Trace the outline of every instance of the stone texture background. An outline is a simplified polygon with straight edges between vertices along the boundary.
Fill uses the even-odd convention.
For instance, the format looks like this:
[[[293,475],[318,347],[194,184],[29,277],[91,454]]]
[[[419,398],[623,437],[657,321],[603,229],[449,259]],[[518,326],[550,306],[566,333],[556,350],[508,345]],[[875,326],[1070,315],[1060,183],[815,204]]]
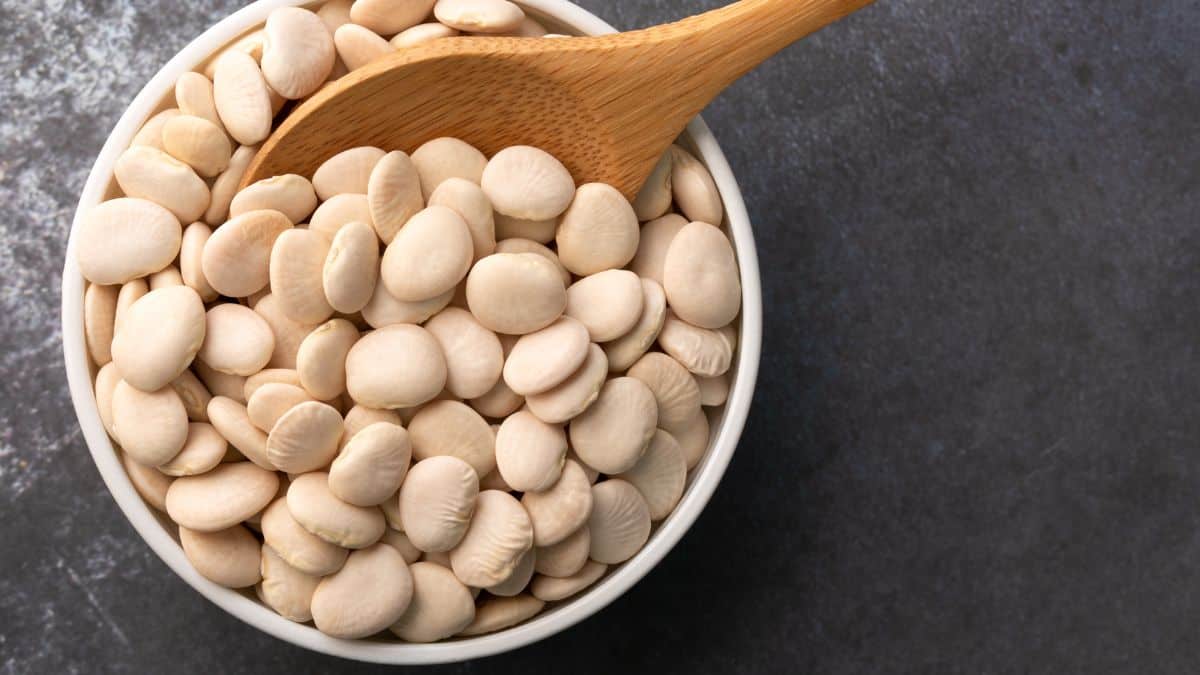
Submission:
[[[742,182],[757,234],[764,275],[766,318],[763,368],[754,411],[730,473],[693,531],[653,574],[600,615],[542,644],[505,656],[431,671],[450,673],[529,672],[547,667],[576,672],[1034,673],[1184,673],[1198,670],[1200,610],[1200,396],[1200,252],[1200,7],[1190,0],[1009,0],[881,0],[877,5],[789,50],[728,91],[706,114]],[[140,541],[107,494],[83,446],[69,403],[60,357],[58,278],[68,224],[86,173],[108,130],[143,82],[180,46],[241,3],[237,0],[0,0],[0,24],[8,28],[0,69],[0,425],[0,673],[369,672],[375,668],[315,655],[255,633],[190,591]],[[718,6],[720,0],[583,0],[581,4],[626,29]]]

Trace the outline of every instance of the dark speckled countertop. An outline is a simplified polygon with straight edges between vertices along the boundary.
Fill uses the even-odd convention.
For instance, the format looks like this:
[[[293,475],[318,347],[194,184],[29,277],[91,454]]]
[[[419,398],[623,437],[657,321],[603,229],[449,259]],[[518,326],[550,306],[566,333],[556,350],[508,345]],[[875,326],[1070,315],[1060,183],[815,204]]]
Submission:
[[[706,115],[742,183],[758,238],[765,288],[764,360],[754,411],[727,477],[693,530],[655,572],[601,614],[552,639],[506,656],[438,669],[446,673],[536,672],[552,666],[571,673],[1190,673],[1200,669],[1200,231],[1200,7],[1193,1],[882,0],[879,4],[791,49],[728,91]],[[58,279],[69,219],[92,159],[128,101],[169,55],[241,2],[0,0],[0,24],[9,29],[0,56],[0,446],[0,673],[367,672],[373,668],[312,654],[254,632],[191,591],[141,542],[108,495],[85,449],[70,408],[60,354]],[[626,29],[716,6],[720,0],[584,0],[582,4]]]

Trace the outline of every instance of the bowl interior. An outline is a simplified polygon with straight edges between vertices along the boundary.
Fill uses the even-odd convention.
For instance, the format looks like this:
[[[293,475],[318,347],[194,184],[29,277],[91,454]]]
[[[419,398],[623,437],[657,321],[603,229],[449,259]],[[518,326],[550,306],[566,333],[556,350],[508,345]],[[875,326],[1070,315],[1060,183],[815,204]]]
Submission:
[[[92,389],[93,367],[88,357],[83,334],[83,295],[85,284],[74,258],[75,235],[81,215],[100,202],[120,194],[112,175],[113,164],[145,121],[156,112],[171,105],[174,82],[182,73],[198,68],[225,46],[261,24],[274,8],[291,5],[312,6],[300,0],[259,0],[218,23],[182,50],[144,88],[120,119],[104,146],[88,178],[73,223],[64,270],[62,316],[65,360],[72,399],[87,444],[105,483],[129,521],[154,551],[192,587],[238,618],[274,636],[306,648],[353,659],[392,664],[425,664],[463,660],[507,651],[552,635],[595,613],[631,587],[668,553],[702,511],[729,463],[748,414],[758,369],[761,337],[761,288],[753,237],[745,207],[732,172],[711,133],[701,119],[694,120],[681,142],[695,151],[711,172],[724,200],[727,221],[723,226],[732,239],[740,267],[743,295],[739,343],[732,370],[728,403],[711,416],[710,447],[701,463],[690,473],[685,495],[671,516],[656,526],[647,544],[635,557],[610,571],[603,579],[578,596],[562,602],[524,624],[492,634],[427,645],[343,640],[326,636],[309,625],[292,623],[259,603],[252,593],[238,592],[214,584],[198,574],[183,555],[173,523],[145,504],[132,486],[101,423]],[[520,5],[554,32],[588,34],[615,32],[613,28],[588,12],[564,0],[523,0]]]

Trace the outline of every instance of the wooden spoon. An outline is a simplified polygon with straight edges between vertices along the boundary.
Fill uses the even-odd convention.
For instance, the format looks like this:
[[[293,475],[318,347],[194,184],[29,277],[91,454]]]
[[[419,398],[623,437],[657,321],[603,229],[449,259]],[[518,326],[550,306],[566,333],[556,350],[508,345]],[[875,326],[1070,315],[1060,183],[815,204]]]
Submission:
[[[677,22],[637,31],[593,37],[574,37],[565,39],[482,37],[442,39],[397,51],[343,76],[297,107],[263,145],[246,174],[243,185],[288,172],[308,176],[327,158],[347,148],[366,145],[411,151],[425,141],[451,135],[471,143],[489,156],[510,145],[535,145],[560,159],[578,182],[610,183],[632,200],[658,160],[691,119],[732,82],[787,45],[867,5],[874,0],[742,0],[734,4]]]

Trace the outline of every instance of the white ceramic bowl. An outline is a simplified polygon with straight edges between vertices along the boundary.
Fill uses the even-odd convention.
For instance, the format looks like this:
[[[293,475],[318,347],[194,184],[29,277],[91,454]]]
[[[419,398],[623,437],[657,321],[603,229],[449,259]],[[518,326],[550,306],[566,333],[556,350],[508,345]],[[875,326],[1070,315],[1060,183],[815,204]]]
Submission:
[[[761,339],[761,286],[753,236],[743,200],[730,167],[707,126],[699,118],[689,126],[690,139],[720,188],[739,262],[744,293],[739,346],[729,400],[713,434],[708,454],[690,477],[688,489],[674,513],[657,527],[644,549],[585,592],[516,627],[488,635],[433,644],[410,644],[335,639],[309,626],[285,620],[247,594],[221,587],[199,575],[189,563],[176,539],[134,490],[100,421],[92,387],[93,373],[85,346],[82,309],[85,282],[76,263],[75,248],[81,214],[113,194],[113,164],[142,125],[171,93],[178,75],[194,69],[227,44],[267,18],[270,11],[280,6],[310,4],[302,0],[260,0],[224,19],[187,46],[153,77],[125,112],[106,141],[85,185],[73,224],[64,267],[62,317],[65,362],[73,403],[87,444],[103,480],[131,524],[165,563],[197,591],[242,621],[276,637],[308,649],[357,660],[393,664],[429,664],[465,660],[504,652],[541,640],[571,626],[602,609],[635,584],[666,555],[698,517],[714,491],[735,450],[749,410],[759,363]],[[554,27],[581,34],[601,34],[615,31],[606,22],[565,0],[522,0],[521,4]]]

